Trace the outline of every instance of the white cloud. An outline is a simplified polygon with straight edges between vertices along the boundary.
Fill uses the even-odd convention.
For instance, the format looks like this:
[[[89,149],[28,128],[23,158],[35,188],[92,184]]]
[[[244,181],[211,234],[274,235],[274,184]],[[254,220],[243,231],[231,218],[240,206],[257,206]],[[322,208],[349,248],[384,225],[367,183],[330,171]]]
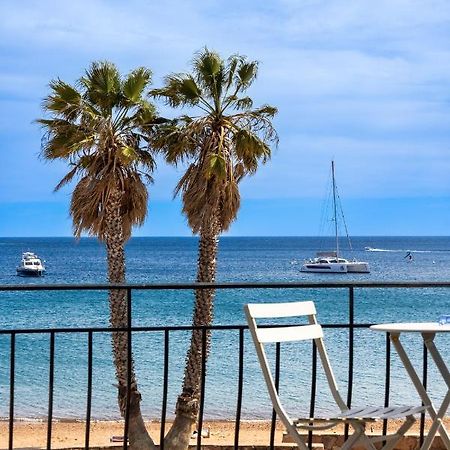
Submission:
[[[222,1],[199,2],[170,0],[164,4],[142,0],[123,2],[108,0],[64,2],[54,0],[26,1],[7,0],[0,3],[0,13],[4,19],[0,27],[2,63],[0,67],[0,134],[9,133],[5,146],[12,152],[15,145],[11,129],[35,139],[35,130],[30,132],[29,117],[34,118],[49,80],[58,76],[70,82],[77,78],[93,59],[111,59],[124,71],[139,65],[148,65],[153,69],[156,85],[167,72],[187,70],[192,53],[206,44],[226,55],[237,51],[261,61],[260,76],[250,93],[258,103],[270,103],[279,107],[280,112],[276,122],[280,132],[280,146],[272,161],[254,177],[243,184],[243,195],[256,198],[318,196],[323,194],[323,178],[332,155],[338,160],[341,184],[347,196],[382,196],[449,195],[450,137],[449,77],[450,71],[450,3],[446,1],[366,0],[351,2],[344,0],[280,0],[276,2],[228,1],[224,9]],[[177,172],[161,164],[152,193],[157,198],[170,198]],[[42,189],[50,192],[56,180],[48,166],[38,169],[43,179],[52,178]],[[15,99],[27,99],[20,106],[10,107]],[[165,115],[172,113],[161,107]]]
[[[412,197],[450,195],[450,159],[448,155],[448,141],[434,142],[431,146],[423,142],[416,143],[385,140],[368,141],[363,139],[333,136],[325,137],[297,134],[281,145],[279,151],[274,153],[272,160],[267,166],[261,168],[253,179],[244,181],[242,190],[244,195],[253,198],[288,198],[311,197],[322,198],[325,194],[326,185],[332,158],[336,161],[338,180],[341,192],[345,198],[394,197]]]

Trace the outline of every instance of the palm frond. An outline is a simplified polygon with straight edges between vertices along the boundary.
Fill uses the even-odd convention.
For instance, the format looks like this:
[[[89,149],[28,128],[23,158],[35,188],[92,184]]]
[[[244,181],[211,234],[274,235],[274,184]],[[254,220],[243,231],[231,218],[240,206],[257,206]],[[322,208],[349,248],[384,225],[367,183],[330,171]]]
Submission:
[[[104,198],[105,193],[98,180],[85,176],[77,184],[72,194],[70,209],[70,213],[72,217],[74,233],[75,237],[80,237],[83,231],[86,231],[89,235],[98,236],[101,240],[104,236],[104,215],[104,209],[105,205]]]
[[[165,77],[165,87],[158,89],[153,89],[150,93],[153,97],[162,99],[167,104],[173,107],[177,107],[189,105],[190,106],[197,105],[201,99],[202,92],[193,77],[186,74],[175,74]]]
[[[239,113],[232,116],[231,121],[235,130],[239,130],[241,128],[249,130],[259,136],[264,142],[273,144],[277,147],[278,143],[278,136],[271,120],[277,112],[276,108],[266,105],[260,108]]]
[[[150,176],[149,174],[154,172],[156,169],[156,163],[152,153],[150,150],[143,150],[139,148],[135,148],[135,150],[137,157],[137,161],[139,161],[139,164],[143,167],[142,171],[139,172],[146,175],[146,176]]]
[[[201,91],[192,77],[187,77],[182,80],[179,88],[181,93],[187,100],[187,102],[194,104],[198,101],[201,96]]]
[[[133,70],[126,78],[123,83],[122,90],[125,97],[133,104],[140,101],[142,96],[145,89],[151,81],[151,71],[143,67]]]
[[[221,200],[219,213],[220,217],[219,221],[221,225],[222,230],[224,231],[228,230],[233,221],[236,219],[237,215],[240,205],[240,195],[238,185],[235,180],[230,180],[224,187]]]
[[[199,77],[210,80],[219,73],[223,66],[223,62],[220,56],[216,52],[208,50],[209,49],[205,47],[204,49],[196,54],[193,60],[192,65],[195,73],[197,73]]]
[[[144,99],[140,99],[138,104],[139,106],[137,111],[134,116],[134,122],[136,126],[145,127],[151,126],[155,124],[155,120],[159,121],[159,123],[164,123],[166,119],[158,118],[155,106],[148,101]]]
[[[50,82],[49,86],[52,91],[50,95],[45,98],[42,105],[44,110],[49,113],[53,113],[67,120],[75,120],[82,112],[81,95],[75,88],[59,79],[57,79]]]
[[[64,186],[71,182],[74,177],[79,169],[76,165],[71,171],[64,176],[56,186],[54,189],[54,192],[58,191],[60,189]]]
[[[239,99],[237,95],[235,94],[233,94],[228,96],[223,99],[224,109],[222,110],[226,110],[227,107],[231,104],[235,104],[235,102]]]
[[[234,103],[234,105],[235,109],[240,110],[247,110],[253,107],[253,100],[249,97],[248,96],[236,100]]]
[[[85,97],[89,102],[99,106],[101,108],[103,115],[110,114],[111,110],[116,103],[120,101],[121,85],[120,75],[116,66],[112,63],[105,61],[101,62],[93,62],[85,74],[85,76],[80,79],[80,83],[85,89]]]
[[[43,156],[47,159],[67,158],[83,149],[90,148],[94,142],[94,137],[84,132],[84,130],[76,124],[60,119],[48,120],[43,120],[37,121],[46,127],[47,131],[42,142],[42,150]]]
[[[169,125],[160,127],[150,141],[152,147],[160,150],[164,152],[164,155],[167,162],[176,165],[182,162],[187,158],[192,155],[196,146],[195,136],[195,132],[191,132],[188,127],[182,128],[172,125]]]
[[[226,91],[230,88],[234,81],[236,75],[236,71],[240,64],[244,62],[245,58],[239,55],[233,55],[228,58],[227,64],[226,75],[227,80],[226,83]]]
[[[190,164],[183,175],[178,182],[174,190],[174,195],[173,193],[174,198],[178,195],[180,191],[185,191],[190,183],[192,182],[192,178],[196,169],[196,165],[194,164]]]
[[[254,173],[257,169],[259,159],[263,164],[269,159],[271,154],[270,149],[258,136],[244,129],[241,129],[235,134],[234,139],[235,153],[237,158],[243,165],[247,173]]]
[[[258,71],[258,61],[253,61],[251,62],[246,62],[241,64],[238,69],[237,72],[240,83],[244,89],[248,88],[253,82],[256,79]]]
[[[254,110],[253,110],[252,114],[255,115],[259,115],[264,116],[269,118],[273,118],[278,112],[278,108],[268,105],[263,105],[263,106]]]
[[[220,154],[212,154],[209,159],[209,166],[205,176],[209,179],[214,176],[218,178],[218,179],[222,179],[226,177],[226,162],[224,157]]]
[[[140,174],[141,178],[145,181],[143,182],[148,185],[153,184],[154,180],[152,176],[148,173],[144,172],[140,172]]]
[[[235,179],[236,183],[239,183],[244,176],[245,176],[246,172],[244,165],[240,162],[236,163],[233,169],[233,178]]]
[[[216,112],[220,110],[220,106],[222,94],[226,80],[225,64],[219,54],[206,48],[197,53],[192,63],[197,83],[201,86],[202,90],[206,92],[210,98]]]
[[[148,193],[145,185],[138,174],[134,172],[135,173],[129,173],[125,180],[122,197],[121,212],[122,217],[124,238],[127,239],[131,236],[132,226],[142,226],[145,220],[147,213]]]

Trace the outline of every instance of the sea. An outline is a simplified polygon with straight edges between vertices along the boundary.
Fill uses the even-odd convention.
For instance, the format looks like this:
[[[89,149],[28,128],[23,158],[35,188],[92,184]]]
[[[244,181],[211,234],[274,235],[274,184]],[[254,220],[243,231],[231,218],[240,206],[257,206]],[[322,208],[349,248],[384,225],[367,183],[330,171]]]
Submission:
[[[300,272],[301,263],[318,251],[333,249],[333,239],[306,237],[221,237],[219,244],[217,282],[227,282],[432,281],[450,281],[450,237],[357,237],[352,240],[353,251],[343,248],[344,256],[370,262],[370,274],[317,274]],[[104,245],[94,238],[0,238],[0,285],[106,283],[106,257]],[[0,329],[31,329],[71,327],[108,327],[108,300],[106,292],[92,291],[0,291]],[[195,281],[197,260],[197,239],[193,237],[135,237],[126,246],[126,276],[129,283],[182,283]],[[450,288],[355,288],[355,323],[362,324],[389,322],[436,321],[441,314],[450,314]],[[348,289],[243,289],[221,290],[216,293],[214,323],[222,325],[244,324],[243,304],[253,302],[313,300],[316,304],[319,322],[326,324],[348,324]],[[14,414],[16,418],[40,420],[47,416],[49,396],[49,334],[29,334],[15,336]],[[87,370],[87,333],[61,333],[56,335],[53,410],[53,417],[70,420],[82,419],[86,416]],[[211,419],[232,419],[236,412],[238,385],[238,332],[224,330],[213,333],[205,387],[205,416]],[[363,328],[355,331],[352,406],[384,402],[386,351],[386,335]],[[158,331],[134,333],[133,350],[138,383],[142,396],[142,412],[148,418],[160,418],[163,384],[164,334]],[[133,326],[167,326],[190,325],[194,298],[192,291],[133,291]],[[283,344],[281,350],[280,395],[289,412],[301,415],[308,412],[311,380],[311,343],[298,345]],[[92,415],[95,419],[115,419],[119,417],[109,333],[95,333],[93,344],[93,370]],[[246,331],[244,343],[244,375],[242,417],[250,419],[265,419],[271,416],[272,409],[250,337]],[[181,385],[186,351],[190,334],[185,331],[170,332],[169,358],[168,415],[172,415]],[[348,328],[326,328],[325,342],[341,393],[346,399],[348,386]],[[416,404],[420,401],[396,354],[391,352],[391,404]],[[10,335],[0,335],[0,418],[8,418],[10,405]],[[15,275],[23,251],[33,251],[45,260],[46,274],[40,278],[26,278]],[[432,399],[439,403],[445,392],[444,384],[430,358],[428,362],[428,388]],[[421,337],[414,334],[402,338],[417,370],[421,375],[423,347]],[[319,367],[316,412],[329,412],[335,408],[326,387],[323,372]],[[445,360],[450,364],[450,336],[444,333],[435,338]],[[273,359],[274,349],[268,348],[269,359]]]

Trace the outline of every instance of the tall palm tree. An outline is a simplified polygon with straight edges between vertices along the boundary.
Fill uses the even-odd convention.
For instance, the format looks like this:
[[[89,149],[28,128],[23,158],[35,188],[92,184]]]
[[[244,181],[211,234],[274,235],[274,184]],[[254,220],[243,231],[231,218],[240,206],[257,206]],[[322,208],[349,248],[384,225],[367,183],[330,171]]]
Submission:
[[[143,98],[151,80],[151,71],[140,67],[122,78],[114,64],[107,62],[93,62],[75,87],[59,79],[51,81],[49,94],[43,101],[43,111],[50,117],[37,120],[45,129],[41,154],[47,160],[59,159],[68,162],[70,170],[54,189],[57,190],[74,179],[78,180],[72,194],[70,211],[73,221],[74,234],[79,237],[83,231],[97,237],[106,243],[109,283],[125,283],[125,260],[124,247],[134,225],[142,225],[147,213],[147,195],[146,183],[151,182],[155,163],[146,138],[155,121],[155,107]],[[132,364],[131,391],[129,401],[129,427],[130,447],[137,450],[151,447],[152,442],[147,433],[140,411],[140,397]],[[127,391],[127,333],[115,331],[112,335],[112,343],[118,388],[118,398],[121,414],[125,416]],[[123,328],[127,326],[127,312],[126,292],[122,290],[109,290],[110,323],[113,328]]]
[[[152,146],[163,151],[168,162],[175,165],[190,163],[175,190],[175,195],[182,193],[183,211],[194,234],[199,234],[197,282],[215,282],[216,262],[219,235],[228,228],[237,215],[240,203],[238,184],[246,175],[255,173],[260,162],[265,163],[271,156],[270,144],[276,144],[278,138],[271,121],[277,112],[276,108],[267,105],[253,109],[253,101],[245,93],[257,76],[258,63],[236,54],[225,61],[216,53],[205,48],[193,58],[193,73],[166,76],[164,88],[152,90],[153,95],[164,100],[169,106],[197,108],[200,112],[199,116],[181,116],[175,123],[161,127],[152,142]],[[187,357],[182,392],[177,401],[175,422],[165,439],[170,450],[187,450],[192,428],[198,418],[202,357],[202,330],[193,331]],[[211,326],[213,319],[214,289],[196,290],[193,317],[193,327]],[[210,347],[210,333],[206,332],[206,355]]]

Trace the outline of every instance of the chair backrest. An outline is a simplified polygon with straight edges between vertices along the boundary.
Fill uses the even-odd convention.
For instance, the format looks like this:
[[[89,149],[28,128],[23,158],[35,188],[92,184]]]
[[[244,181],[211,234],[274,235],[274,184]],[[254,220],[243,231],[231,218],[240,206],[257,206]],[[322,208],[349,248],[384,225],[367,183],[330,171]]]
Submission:
[[[271,343],[291,342],[309,340],[314,340],[333,397],[339,408],[344,411],[347,407],[340,394],[330,364],[323,341],[323,330],[316,318],[316,309],[313,301],[303,301],[301,302],[272,303],[246,304],[244,308],[249,327],[255,346],[260,364],[273,406],[282,420],[292,425],[292,421],[281,404],[264,348],[264,344]],[[279,325],[258,327],[257,319],[273,319],[301,317],[307,316],[308,324],[284,326]]]

